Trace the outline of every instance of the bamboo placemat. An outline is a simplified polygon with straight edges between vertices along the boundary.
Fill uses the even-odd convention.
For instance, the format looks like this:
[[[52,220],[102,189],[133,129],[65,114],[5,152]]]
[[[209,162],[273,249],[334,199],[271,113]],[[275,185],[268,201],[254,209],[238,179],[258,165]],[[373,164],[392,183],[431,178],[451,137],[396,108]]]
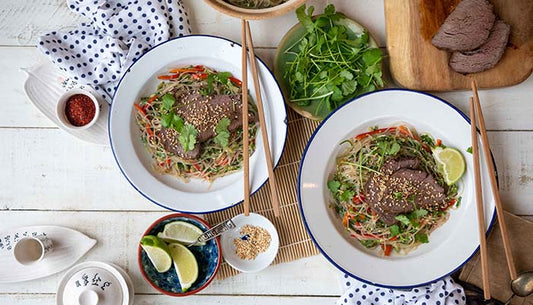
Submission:
[[[271,206],[269,185],[265,184],[260,190],[251,197],[251,211],[258,213],[268,218],[274,224],[278,231],[280,244],[279,251],[273,263],[277,264],[319,254],[318,250],[312,242],[300,217],[300,212],[298,207],[296,190],[298,167],[304,149],[311,135],[319,123],[297,115],[294,111],[288,108],[288,130],[285,150],[277,167],[275,173],[278,183],[281,213],[280,217],[275,217]],[[211,224],[216,224],[242,213],[243,209],[242,205],[238,205],[229,209],[219,212],[205,215],[205,219]],[[217,279],[223,279],[240,273],[223,261],[217,275]]]

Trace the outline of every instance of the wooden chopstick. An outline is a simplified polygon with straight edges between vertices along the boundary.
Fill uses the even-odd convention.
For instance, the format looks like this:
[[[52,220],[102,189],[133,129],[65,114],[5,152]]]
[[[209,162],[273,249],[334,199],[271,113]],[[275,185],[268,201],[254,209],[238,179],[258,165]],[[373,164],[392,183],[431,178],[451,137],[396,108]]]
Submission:
[[[250,209],[250,189],[249,166],[249,140],[248,119],[248,80],[247,65],[248,59],[246,41],[246,20],[242,19],[241,22],[242,55],[242,109],[243,143],[243,160],[244,188],[244,215],[249,217]]]
[[[473,80],[471,85],[474,98],[473,97],[481,134],[482,145],[485,160],[489,173],[490,182],[493,196],[494,197],[499,224],[506,257],[511,280],[515,280],[517,277],[517,273],[512,255],[505,218],[495,174],[495,169],[490,150],[490,144],[488,139],[483,115],[480,103],[475,80]]]
[[[274,173],[273,165],[268,136],[260,88],[253,42],[250,29],[249,22],[245,20],[246,34],[246,40],[247,46],[250,52],[250,61],[255,92],[256,92],[257,105],[262,136],[269,177],[272,205],[275,217],[280,217],[280,206],[276,179]]]
[[[484,212],[482,190],[479,156],[478,140],[476,122],[476,116],[474,108],[474,102],[473,98],[470,98],[470,109],[471,129],[472,151],[474,166],[475,188],[478,222],[478,227],[480,243],[480,248],[483,284],[484,296],[485,300],[489,300],[491,298],[489,278],[489,271],[487,257]]]

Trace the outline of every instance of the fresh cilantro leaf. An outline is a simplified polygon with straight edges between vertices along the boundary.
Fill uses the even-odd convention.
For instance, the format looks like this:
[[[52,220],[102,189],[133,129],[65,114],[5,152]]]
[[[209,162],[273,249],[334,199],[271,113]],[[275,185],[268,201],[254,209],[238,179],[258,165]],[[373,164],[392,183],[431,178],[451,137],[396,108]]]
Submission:
[[[351,201],[355,194],[355,192],[350,190],[344,190],[339,197],[340,200],[344,202],[348,202]]]
[[[399,221],[403,224],[407,226],[411,223],[411,222],[407,216],[402,214],[395,216],[395,219]]]
[[[215,74],[209,74],[207,77],[206,82],[207,80],[207,91],[208,95],[213,94],[214,90],[214,86],[213,84],[215,80]]]
[[[172,129],[173,127],[176,131],[181,132],[182,129],[185,123],[183,118],[182,118],[178,115],[174,113],[172,119],[172,123],[171,121]]]
[[[457,203],[456,201],[455,207],[458,207],[456,208],[460,207],[462,199],[462,196],[461,196],[457,198]]]
[[[355,80],[351,79],[352,80],[345,81],[341,84],[342,92],[343,95],[346,96],[350,95],[354,93],[357,87],[357,83]]]
[[[308,9],[308,13],[305,12],[306,6],[304,3],[303,5],[296,9],[296,15],[301,24],[304,26],[308,33],[313,33],[315,28],[314,24],[311,17],[314,10],[314,6],[310,6]]]
[[[216,135],[214,139],[214,142],[224,147],[228,146],[230,134],[228,128],[231,122],[230,119],[226,118],[222,118],[217,124],[215,129],[216,133]]]
[[[354,76],[353,75],[350,71],[346,70],[342,70],[339,74],[339,76],[345,78],[347,80],[352,80]]]
[[[415,234],[415,241],[422,243],[427,243],[429,242],[428,237],[426,234],[422,233],[417,233],[419,234]]]
[[[180,134],[178,138],[178,139],[183,147],[185,153],[194,149],[197,139],[196,139],[198,132],[194,126],[190,124],[185,124],[181,130]]]
[[[229,72],[219,72],[217,75],[217,77],[220,83],[227,84],[229,79],[230,76],[231,78],[231,73]]]
[[[172,94],[168,93],[162,96],[162,106],[164,110],[169,111],[171,110],[176,101],[174,96]]]
[[[327,185],[330,191],[334,196],[338,191],[339,190],[341,183],[335,180],[330,180]]]
[[[168,114],[163,114],[161,117],[161,125],[165,128],[169,128],[171,126],[172,122],[173,114],[171,113],[166,113]]]
[[[328,4],[324,10],[324,14],[327,15],[333,15],[335,12],[335,8],[333,4],[329,4],[329,6]]]
[[[387,154],[390,155],[395,155],[399,152],[401,147],[400,146],[397,142],[394,142],[390,148]]]
[[[362,58],[364,62],[367,66],[372,66],[381,61],[382,57],[382,53],[381,49],[377,48],[371,48],[373,49],[369,49],[365,52],[363,54]]]
[[[333,93],[331,96],[331,99],[336,102],[341,102],[343,99],[343,94],[341,90],[336,86],[335,85],[332,89]],[[337,107],[334,107],[334,108],[330,110],[332,110]]]
[[[417,219],[426,216],[428,213],[428,211],[424,209],[416,209],[410,213],[412,215],[410,215],[413,219]]]
[[[403,196],[402,192],[395,192],[394,195],[397,200],[401,200],[403,197]]]
[[[393,237],[397,236],[400,232],[400,227],[397,225],[395,224],[391,226],[390,225],[389,229],[391,236],[392,237]]]
[[[471,146],[467,148],[466,151],[467,152],[471,154],[472,154],[472,147]]]

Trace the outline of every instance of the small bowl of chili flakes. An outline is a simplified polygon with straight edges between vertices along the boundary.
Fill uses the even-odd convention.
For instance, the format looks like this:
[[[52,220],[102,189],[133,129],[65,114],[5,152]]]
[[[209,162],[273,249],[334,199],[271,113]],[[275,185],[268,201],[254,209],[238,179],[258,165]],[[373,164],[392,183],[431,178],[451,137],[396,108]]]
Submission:
[[[58,119],[66,127],[72,129],[85,129],[91,127],[98,119],[101,105],[95,96],[87,91],[82,89],[72,89],[61,96],[58,102],[56,110]]]

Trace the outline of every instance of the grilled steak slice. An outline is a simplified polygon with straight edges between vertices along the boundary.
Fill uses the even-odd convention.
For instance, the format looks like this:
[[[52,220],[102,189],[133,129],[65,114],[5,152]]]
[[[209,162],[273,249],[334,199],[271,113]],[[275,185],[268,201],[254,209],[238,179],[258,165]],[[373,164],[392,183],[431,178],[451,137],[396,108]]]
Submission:
[[[474,51],[466,52],[455,52],[451,55],[449,63],[450,67],[457,72],[462,73],[478,73],[494,67],[500,60],[505,50],[510,34],[510,26],[499,19],[495,24],[487,41],[480,47]]]
[[[406,159],[398,160],[390,159],[384,163],[381,174],[372,173],[365,185],[366,201],[370,207],[379,217],[385,224],[392,225],[398,221],[394,218],[399,214],[408,213],[418,208],[430,209],[443,206],[446,198],[445,191],[430,174],[418,169],[420,162],[416,159]]]
[[[494,13],[492,4],[485,0],[463,0],[447,18],[432,39],[432,44],[439,48],[454,51],[467,51],[475,49],[481,46],[488,38],[496,18]]]
[[[179,138],[179,133],[175,129],[169,128],[162,128],[159,136],[165,149],[166,150],[184,159],[191,160],[195,160],[200,157],[201,149],[201,143],[197,142],[193,150],[189,151],[185,153],[183,147],[179,141],[178,136]]]
[[[203,142],[216,136],[215,128],[221,119],[226,118],[230,119],[231,123],[228,128],[230,132],[242,127],[242,104],[240,95],[219,95],[205,96],[196,91],[192,93],[176,97],[178,103],[177,114],[183,118],[188,123],[192,124],[198,131],[197,142]],[[255,119],[252,115],[249,115],[249,123]]]

